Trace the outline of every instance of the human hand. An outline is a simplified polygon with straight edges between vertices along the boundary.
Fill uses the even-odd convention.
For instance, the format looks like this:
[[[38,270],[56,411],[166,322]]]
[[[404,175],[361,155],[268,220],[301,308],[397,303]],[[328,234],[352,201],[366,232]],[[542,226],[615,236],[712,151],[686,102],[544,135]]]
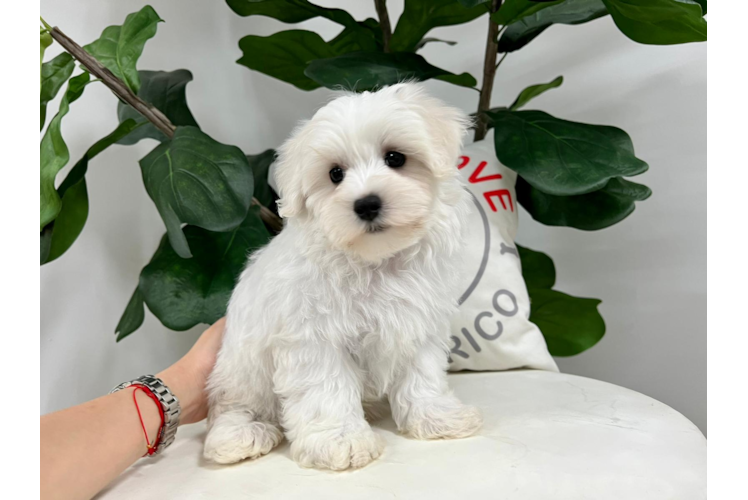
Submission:
[[[187,424],[197,422],[205,418],[208,410],[207,397],[205,390],[207,379],[213,368],[218,351],[220,347],[225,325],[224,317],[205,330],[187,354],[171,366],[157,375],[169,388],[179,400],[182,410],[180,424]]]

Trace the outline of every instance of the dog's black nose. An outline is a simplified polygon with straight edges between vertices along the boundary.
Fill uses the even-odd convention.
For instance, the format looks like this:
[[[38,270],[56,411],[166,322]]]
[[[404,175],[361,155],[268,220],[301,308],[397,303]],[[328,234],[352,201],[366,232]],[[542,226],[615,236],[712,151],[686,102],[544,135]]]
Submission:
[[[360,219],[367,221],[373,221],[378,215],[382,205],[380,197],[376,195],[372,194],[359,199],[354,202],[354,210]]]

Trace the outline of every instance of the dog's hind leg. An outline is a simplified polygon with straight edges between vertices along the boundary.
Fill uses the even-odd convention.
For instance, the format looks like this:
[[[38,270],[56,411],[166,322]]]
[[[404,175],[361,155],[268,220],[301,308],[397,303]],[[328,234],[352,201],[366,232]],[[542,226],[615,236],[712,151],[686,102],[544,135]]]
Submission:
[[[244,332],[234,335],[227,329],[233,326],[228,322],[224,343],[219,353],[207,387],[209,399],[208,432],[204,447],[204,456],[209,460],[224,464],[233,463],[248,458],[256,458],[267,453],[281,442],[283,434],[278,424],[277,400],[272,389],[272,358],[261,349],[257,342],[251,342],[252,337]]]

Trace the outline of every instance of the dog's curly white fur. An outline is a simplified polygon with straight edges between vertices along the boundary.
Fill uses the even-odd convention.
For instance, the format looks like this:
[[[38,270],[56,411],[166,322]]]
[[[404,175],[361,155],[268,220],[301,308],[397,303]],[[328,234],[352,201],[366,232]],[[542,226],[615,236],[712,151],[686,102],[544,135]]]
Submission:
[[[364,466],[382,454],[383,442],[366,421],[364,407],[376,409],[379,402],[388,399],[398,430],[419,439],[460,438],[476,433],[483,421],[478,409],[461,404],[446,386],[449,316],[455,311],[461,243],[468,200],[455,166],[469,121],[463,113],[427,95],[418,84],[402,83],[371,93],[342,95],[318,111],[311,120],[300,125],[279,151],[276,179],[280,193],[280,212],[287,220],[285,229],[268,246],[253,255],[241,276],[229,304],[224,341],[208,384],[210,411],[204,457],[219,463],[230,463],[267,454],[282,438],[281,428],[291,443],[291,455],[301,466],[339,470]],[[373,221],[365,220],[354,212],[354,202],[371,194],[380,197],[381,209]],[[405,166],[391,169],[383,157],[392,150],[406,155]],[[334,183],[329,171],[336,166],[343,168],[344,180]]]

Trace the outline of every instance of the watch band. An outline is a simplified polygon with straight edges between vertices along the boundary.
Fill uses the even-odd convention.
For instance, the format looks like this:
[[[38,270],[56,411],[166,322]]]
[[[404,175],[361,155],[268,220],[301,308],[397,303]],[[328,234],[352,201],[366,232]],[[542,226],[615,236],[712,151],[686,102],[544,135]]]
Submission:
[[[116,392],[136,384],[146,386],[158,399],[162,407],[164,414],[164,420],[155,454],[159,453],[170,445],[174,441],[178,427],[181,411],[181,407],[179,401],[164,383],[162,380],[152,375],[145,375],[131,381],[120,384],[111,390],[110,393]]]

